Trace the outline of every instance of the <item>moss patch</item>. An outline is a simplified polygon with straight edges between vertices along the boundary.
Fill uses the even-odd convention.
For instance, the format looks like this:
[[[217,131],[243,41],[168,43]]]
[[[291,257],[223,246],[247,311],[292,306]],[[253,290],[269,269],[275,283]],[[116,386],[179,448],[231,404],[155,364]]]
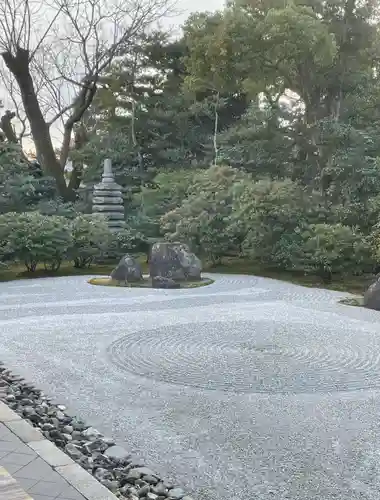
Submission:
[[[348,297],[340,300],[339,303],[342,304],[351,306],[362,307],[364,306],[363,301],[363,297]]]
[[[14,264],[8,267],[0,268],[0,281],[8,281],[24,279],[32,279],[52,277],[59,277],[83,275],[100,275],[109,276],[112,271],[115,267],[117,263],[111,264],[94,264],[89,267],[81,268],[75,268],[72,262],[68,261],[63,261],[58,271],[49,271],[44,268],[43,264],[39,264],[34,272],[26,271],[24,264]],[[147,272],[148,268],[145,255],[138,255],[137,258],[142,268],[142,272]]]
[[[152,282],[150,278],[144,278],[143,282],[127,283],[127,284],[113,280],[109,277],[97,277],[89,280],[88,283],[99,286],[108,286],[130,288],[152,288]],[[196,288],[206,286],[212,284],[214,280],[207,278],[202,278],[202,281],[186,281],[180,283],[180,288],[183,289]]]
[[[304,273],[295,271],[285,271],[274,268],[268,268],[243,258],[231,257],[224,257],[221,264],[213,265],[206,265],[204,271],[208,273],[235,274],[251,275],[265,277],[283,281],[289,282],[303,286],[315,288],[321,288],[339,291],[349,292],[353,294],[363,294],[370,284],[373,282],[374,278],[372,274],[358,276],[344,275],[333,275],[331,283],[325,283],[320,277],[312,275],[305,275]]]
[[[240,274],[266,277],[289,282],[309,287],[325,288],[335,290],[361,295],[373,281],[373,275],[355,276],[333,276],[332,282],[328,284],[325,283],[318,277],[290,271],[283,271],[271,268],[266,268],[246,259],[235,257],[225,257],[221,264],[212,266],[205,264],[204,271],[208,273]],[[34,279],[38,278],[83,275],[108,276],[115,267],[117,263],[109,264],[95,264],[88,268],[78,269],[74,268],[72,262],[63,262],[58,271],[47,271],[42,264],[38,266],[35,272],[29,272],[25,270],[25,266],[21,263],[4,268],[0,268],[0,281],[7,281],[23,279]],[[143,273],[148,273],[148,266],[146,262],[146,254],[137,254],[135,256],[142,267]],[[205,286],[202,283],[195,286]],[[190,283],[188,288],[192,287]]]

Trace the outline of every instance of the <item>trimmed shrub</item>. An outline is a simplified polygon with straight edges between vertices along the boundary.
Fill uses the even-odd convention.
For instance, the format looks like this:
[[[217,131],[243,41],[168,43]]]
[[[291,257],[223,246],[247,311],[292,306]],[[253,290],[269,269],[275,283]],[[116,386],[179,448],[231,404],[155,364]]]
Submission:
[[[333,274],[359,274],[372,264],[370,245],[361,233],[356,233],[351,227],[340,224],[314,224],[309,226],[304,230],[299,232],[299,247],[293,256],[294,267],[301,270],[309,274],[314,274],[322,278],[327,283],[331,281]]]
[[[30,212],[18,214],[13,212],[0,216],[0,247],[5,261],[18,261],[24,263],[28,271],[34,272],[39,263],[44,263],[46,269],[53,270],[58,270],[62,261],[66,256],[71,243],[71,232],[66,218],[58,216],[46,216],[36,212]]]
[[[111,235],[104,217],[100,215],[85,214],[78,216],[72,220],[70,225],[72,242],[68,252],[68,258],[74,262],[74,267],[79,268],[89,267],[96,257],[100,256],[109,247]]]

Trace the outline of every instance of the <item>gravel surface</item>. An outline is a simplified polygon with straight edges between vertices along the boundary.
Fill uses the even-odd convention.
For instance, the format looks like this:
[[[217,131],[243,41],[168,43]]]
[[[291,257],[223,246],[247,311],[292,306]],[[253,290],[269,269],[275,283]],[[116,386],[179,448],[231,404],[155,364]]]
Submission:
[[[151,290],[88,286],[86,276],[0,283],[0,359],[10,368],[67,406],[69,410],[115,440],[163,477],[174,482],[198,500],[327,500],[374,500],[380,497],[380,397],[380,313],[337,304],[343,293],[305,288],[264,278],[213,275],[215,284],[203,288],[183,290]]]

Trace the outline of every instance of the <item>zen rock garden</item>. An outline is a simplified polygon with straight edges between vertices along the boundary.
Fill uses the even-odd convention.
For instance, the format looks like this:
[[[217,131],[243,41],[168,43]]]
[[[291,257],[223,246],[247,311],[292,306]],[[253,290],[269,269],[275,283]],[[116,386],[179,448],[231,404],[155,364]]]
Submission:
[[[114,286],[133,286],[137,287],[170,289],[189,288],[207,285],[214,281],[201,277],[202,267],[201,260],[194,254],[186,244],[177,242],[157,242],[152,245],[149,258],[149,267],[150,273],[149,277],[143,275],[139,262],[131,255],[127,254],[122,257],[109,278],[94,278],[89,281],[93,285]],[[101,183],[94,186],[92,212],[105,216],[110,230],[116,232],[124,227],[124,210],[121,186],[116,183],[113,175],[111,161],[107,158],[104,162],[104,168]]]
[[[150,276],[144,276],[139,262],[132,256],[128,254],[122,257],[120,261],[111,274],[110,278],[95,278],[88,280],[91,284],[107,286],[118,286],[156,288],[168,289],[191,288],[211,284],[213,280],[201,277],[202,265],[200,259],[193,253],[192,253],[187,245],[182,243],[158,242],[153,244],[150,254],[149,263]]]
[[[360,500],[363,491],[354,489],[359,484],[370,484],[378,463],[379,436],[377,430],[380,402],[374,395],[379,388],[380,364],[377,312],[340,306],[337,302],[345,293],[304,287],[271,279],[228,274],[217,276],[213,285],[192,291],[164,290],[146,294],[144,289],[101,289],[89,286],[83,276],[0,283],[0,309],[1,361],[26,379],[27,383],[0,368],[0,384],[7,384],[6,402],[14,410],[28,420],[122,500],[190,500],[230,500],[281,499],[324,500],[328,498]],[[318,472],[318,483],[304,481],[304,469]],[[346,470],[357,470],[357,483],[347,483]]]

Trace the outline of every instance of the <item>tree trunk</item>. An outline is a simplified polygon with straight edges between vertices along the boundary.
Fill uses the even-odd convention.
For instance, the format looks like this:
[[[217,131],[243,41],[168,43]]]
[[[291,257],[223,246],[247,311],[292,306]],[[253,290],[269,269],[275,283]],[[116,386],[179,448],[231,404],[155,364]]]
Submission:
[[[4,62],[15,78],[19,87],[26,115],[30,124],[32,134],[36,149],[37,156],[45,173],[51,176],[55,179],[58,193],[67,201],[72,201],[75,197],[75,192],[67,186],[64,174],[64,168],[62,168],[56,156],[50,135],[49,128],[42,114],[31,76],[29,66],[29,51],[19,47],[15,55],[8,52],[2,54]]]
[[[72,161],[73,169],[71,173],[69,182],[68,186],[70,190],[77,191],[80,186],[83,176],[83,164],[76,161]],[[78,151],[88,142],[88,137],[87,132],[82,122],[76,128],[74,132],[74,149]]]
[[[214,115],[214,131],[213,138],[214,158],[214,165],[217,165],[218,159],[218,145],[217,141],[219,121],[219,115],[218,111],[219,105],[220,95],[218,91],[217,94],[215,98]]]
[[[12,119],[16,116],[14,112],[7,110],[0,120],[0,127],[2,130],[6,138],[9,143],[17,144],[18,140],[13,127],[12,124]]]

